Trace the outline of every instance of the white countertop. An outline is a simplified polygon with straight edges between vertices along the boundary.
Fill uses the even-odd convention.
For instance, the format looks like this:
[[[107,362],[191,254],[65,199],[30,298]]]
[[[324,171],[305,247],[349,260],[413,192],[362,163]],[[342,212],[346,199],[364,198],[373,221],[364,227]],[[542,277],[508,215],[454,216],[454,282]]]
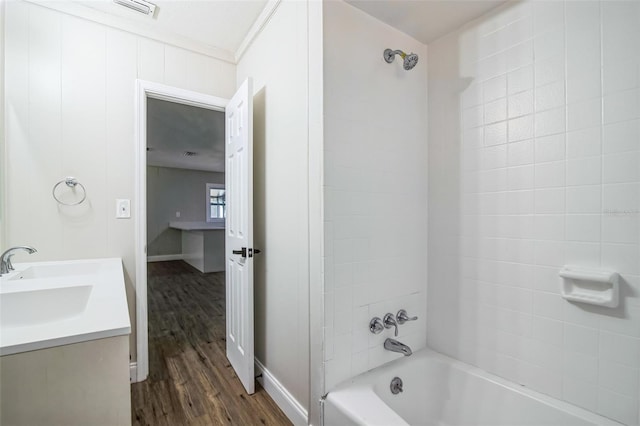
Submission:
[[[171,228],[188,231],[195,231],[218,230],[225,230],[225,223],[209,222],[170,222],[169,227]]]
[[[53,262],[43,262],[15,264],[15,271],[0,277],[0,303],[2,298],[8,301],[10,297],[22,297],[22,302],[31,300],[42,305],[45,297],[44,311],[57,310],[55,319],[30,321],[29,315],[37,316],[41,313],[39,308],[30,313],[25,309],[23,324],[21,317],[17,322],[15,312],[11,315],[7,304],[0,314],[0,355],[6,355],[104,338],[130,334],[131,330],[121,258],[111,258]],[[47,278],[27,276],[30,267],[55,267],[59,265],[75,271],[71,276],[56,272]],[[66,293],[55,293],[61,291],[78,289],[82,288],[84,299],[74,305],[76,310],[68,315],[60,315],[66,308]],[[17,279],[21,274],[25,274],[22,279]]]

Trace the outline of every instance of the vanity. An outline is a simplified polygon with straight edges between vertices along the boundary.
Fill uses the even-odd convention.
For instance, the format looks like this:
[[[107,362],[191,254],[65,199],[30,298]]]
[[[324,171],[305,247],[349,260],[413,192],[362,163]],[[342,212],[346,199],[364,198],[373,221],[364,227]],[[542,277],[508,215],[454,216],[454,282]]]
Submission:
[[[0,424],[16,425],[62,424],[69,425],[131,425],[131,411],[129,369],[129,335],[131,330],[121,258],[70,261],[15,264],[15,270],[0,277],[0,376],[2,380],[2,391],[0,395]]]
[[[219,223],[213,222],[170,222],[168,227],[182,231],[182,250],[183,260],[195,268],[204,273],[225,271],[225,228],[224,221]]]

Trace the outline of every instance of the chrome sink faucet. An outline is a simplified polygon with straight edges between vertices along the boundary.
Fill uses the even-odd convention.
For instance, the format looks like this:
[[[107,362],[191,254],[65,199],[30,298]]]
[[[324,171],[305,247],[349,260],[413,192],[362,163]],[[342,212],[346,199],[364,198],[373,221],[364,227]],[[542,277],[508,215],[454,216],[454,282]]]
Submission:
[[[7,249],[0,257],[0,275],[6,274],[15,269],[14,268],[11,262],[11,258],[15,253],[16,251],[21,250],[27,251],[30,255],[38,251],[35,248],[26,246],[18,246]]]
[[[405,356],[409,356],[412,355],[412,351],[410,347],[394,339],[387,338],[384,343],[384,349],[394,352],[401,353]]]

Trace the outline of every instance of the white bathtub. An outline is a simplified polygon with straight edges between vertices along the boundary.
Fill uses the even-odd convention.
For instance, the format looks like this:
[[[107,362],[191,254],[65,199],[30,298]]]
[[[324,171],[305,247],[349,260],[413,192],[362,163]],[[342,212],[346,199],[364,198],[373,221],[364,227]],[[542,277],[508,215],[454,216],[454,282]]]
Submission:
[[[363,425],[430,425],[545,426],[575,426],[580,425],[621,426],[616,422],[507,381],[479,369],[424,348],[410,357],[400,359],[352,379],[329,392],[323,405],[324,426]],[[390,390],[390,382],[396,376],[401,378],[404,384],[402,393],[393,396]]]

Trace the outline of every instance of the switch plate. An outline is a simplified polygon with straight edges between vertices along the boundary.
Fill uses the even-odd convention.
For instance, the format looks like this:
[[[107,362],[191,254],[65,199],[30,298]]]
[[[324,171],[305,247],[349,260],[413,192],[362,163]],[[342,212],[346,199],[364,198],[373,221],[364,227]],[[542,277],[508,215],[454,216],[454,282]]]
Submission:
[[[128,199],[117,199],[116,202],[116,218],[121,219],[126,218],[130,218],[130,200]]]

